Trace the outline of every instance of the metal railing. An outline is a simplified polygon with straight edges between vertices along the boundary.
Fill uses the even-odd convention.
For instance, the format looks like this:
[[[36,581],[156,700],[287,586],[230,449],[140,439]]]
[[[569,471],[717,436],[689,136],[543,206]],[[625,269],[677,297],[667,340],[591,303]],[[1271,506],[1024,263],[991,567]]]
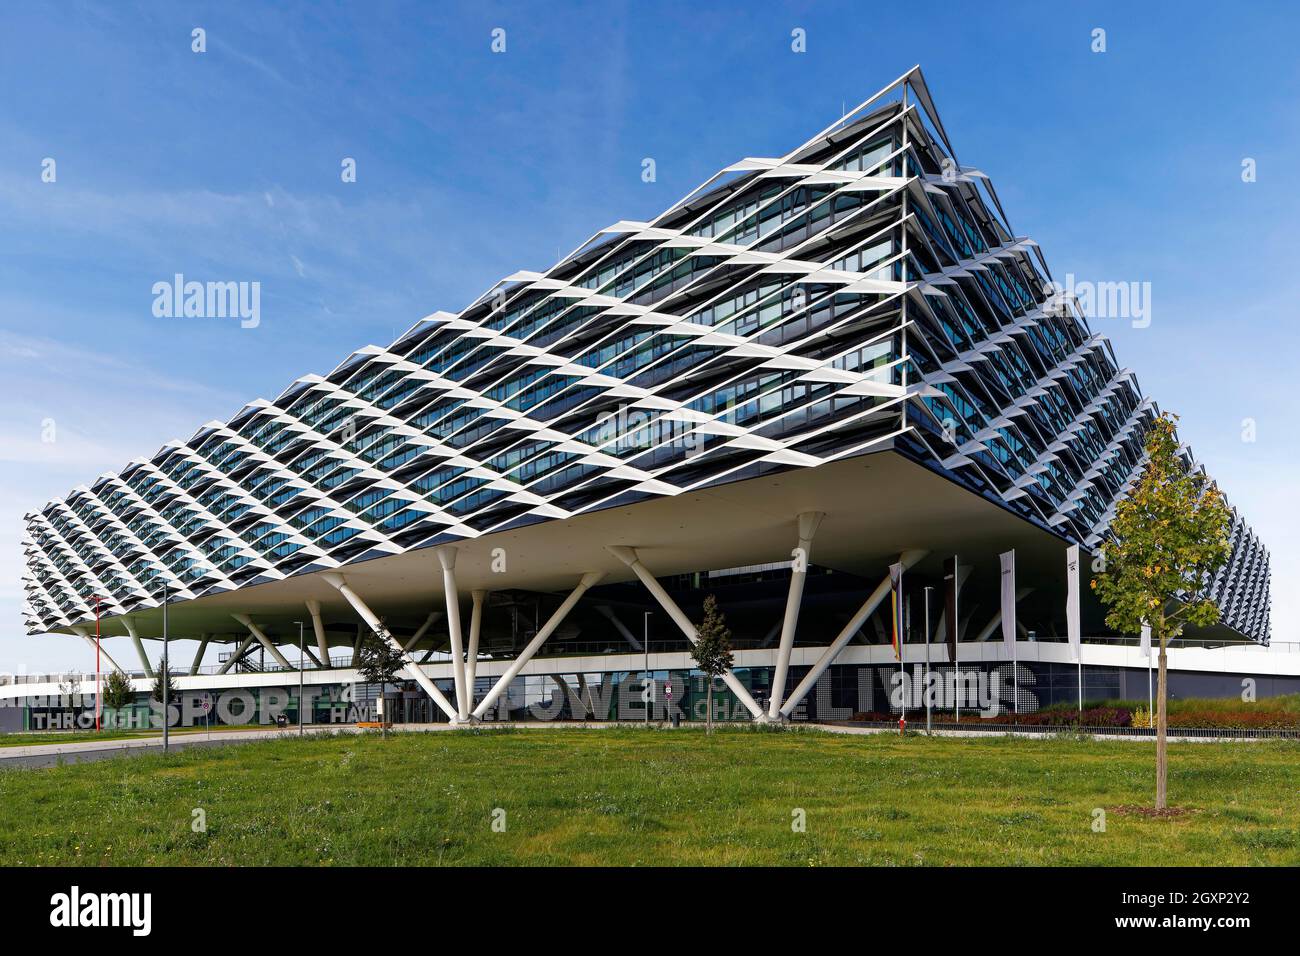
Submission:
[[[625,642],[605,640],[596,642],[577,642],[554,645],[537,654],[537,659],[645,654]],[[1300,653],[1300,642],[1273,642],[1269,645],[1218,641],[1189,641],[1180,639],[1170,643],[1171,649],[1240,650],[1258,653]],[[0,674],[0,686],[45,683],[94,682],[95,672],[56,672],[44,674]],[[649,652],[653,654],[688,652],[691,645],[683,638],[649,641]],[[301,662],[306,672],[330,669],[346,669],[352,666],[351,653],[330,658],[328,665],[319,666],[309,659]],[[1139,646],[1138,638],[1126,637],[1083,638],[1083,644],[1117,646]],[[480,659],[513,659],[519,651],[515,647],[483,647]],[[292,662],[287,667],[274,660],[256,668],[259,673],[296,672],[300,667]],[[741,639],[733,640],[733,650],[761,649],[764,645],[762,639]],[[1066,637],[1039,635],[1034,642],[1021,639],[1018,643],[1066,643]],[[224,663],[200,666],[195,675],[217,675]],[[450,656],[447,651],[438,651],[425,663],[432,664],[448,663]],[[190,668],[173,664],[169,672],[175,677],[190,676]],[[142,679],[148,677],[142,670],[128,670],[129,677]],[[924,647],[924,641],[905,644],[909,649]],[[99,676],[103,680],[111,672],[103,670]],[[1000,644],[1001,640],[989,640],[988,644]],[[975,642],[966,641],[962,646],[973,646]],[[776,647],[774,641],[766,647]],[[943,642],[932,642],[935,647]]]

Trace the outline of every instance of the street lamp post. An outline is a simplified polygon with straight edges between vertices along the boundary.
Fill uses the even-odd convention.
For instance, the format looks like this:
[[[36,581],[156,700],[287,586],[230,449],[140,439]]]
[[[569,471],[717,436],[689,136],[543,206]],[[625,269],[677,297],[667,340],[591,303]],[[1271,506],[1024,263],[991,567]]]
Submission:
[[[648,621],[652,612],[646,610],[643,614],[643,647],[645,658],[645,671],[646,677],[645,688],[648,692],[649,699],[646,700],[645,721],[647,725],[650,721],[650,715],[653,704],[654,691],[652,687],[649,661],[650,651],[648,635]]]
[[[95,639],[96,651],[95,683],[96,691],[95,714],[95,727],[97,733],[101,730],[102,701],[100,679],[101,664],[100,649],[101,636],[100,623],[100,617],[101,597],[97,594],[92,596],[95,603],[96,627],[96,635]]]
[[[300,737],[304,734],[303,697],[304,691],[304,687],[303,683],[304,677],[303,673],[305,656],[304,633],[304,623],[301,621],[295,623],[298,623],[300,635],[299,678],[298,712]]]

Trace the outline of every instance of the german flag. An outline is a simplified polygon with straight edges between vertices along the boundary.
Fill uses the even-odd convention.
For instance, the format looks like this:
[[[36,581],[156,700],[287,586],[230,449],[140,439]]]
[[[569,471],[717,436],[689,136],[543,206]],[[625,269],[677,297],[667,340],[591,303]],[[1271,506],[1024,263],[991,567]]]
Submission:
[[[904,627],[902,617],[904,604],[902,599],[903,567],[902,563],[896,563],[889,566],[891,586],[891,639],[896,661],[901,659],[901,649]]]

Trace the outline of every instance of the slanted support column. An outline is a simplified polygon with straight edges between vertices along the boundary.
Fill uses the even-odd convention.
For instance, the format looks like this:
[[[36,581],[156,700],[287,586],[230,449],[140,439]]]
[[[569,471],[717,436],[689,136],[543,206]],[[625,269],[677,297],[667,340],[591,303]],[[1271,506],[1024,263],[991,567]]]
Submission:
[[[809,692],[856,632],[890,593],[891,581],[888,573],[877,587],[853,616],[785,701],[780,710],[780,715],[787,720],[798,705]],[[929,553],[924,550],[908,550],[901,554],[899,560],[905,570],[913,566]]]
[[[482,624],[483,607],[488,591],[483,589],[476,589],[471,591],[472,605],[468,647],[466,654],[465,672],[467,705],[472,707],[474,704],[476,669]]]
[[[361,599],[348,585],[343,575],[331,572],[321,575],[324,580],[339,591],[370,628],[390,643],[395,650],[399,651],[406,662],[409,675],[426,691],[436,704],[454,723],[459,721],[457,713],[445,696],[418,666],[409,654],[405,652],[376,616]]]
[[[607,550],[628,565],[642,583],[692,644],[696,643],[696,627],[641,562],[634,548],[623,546],[607,546]],[[763,712],[749,692],[731,670],[726,670],[722,676],[725,684],[742,703],[755,719],[761,719]]]
[[[432,625],[438,621],[444,614],[440,611],[432,611],[408,641],[403,646],[403,650],[409,652],[413,650],[416,645],[424,636]]]
[[[248,629],[251,634],[266,648],[281,665],[287,669],[293,669],[289,662],[258,626],[254,624],[249,616],[244,614],[231,614],[232,618]]]
[[[468,701],[465,686],[465,678],[464,647],[462,641],[459,601],[455,572],[457,552],[453,546],[444,546],[436,550],[442,569],[450,647],[458,713],[461,722],[467,721],[469,716]]]
[[[823,512],[803,512],[798,517],[798,543],[792,554],[792,574],[787,599],[767,716],[768,721],[779,721],[781,707],[805,581],[811,556],[812,540],[824,516]]]
[[[604,578],[605,572],[598,571],[585,574],[577,586],[551,616],[542,628],[495,684],[473,711],[473,719],[478,720],[493,706],[500,695],[558,627],[587,590]]]
[[[237,647],[235,651],[219,669],[218,674],[223,675],[228,672],[230,668],[242,658],[255,639],[251,632]]]
[[[321,616],[321,603],[316,600],[307,600],[306,605],[312,620],[313,629],[319,653],[322,666],[329,667],[330,657],[329,647]]]
[[[637,651],[644,651],[643,645],[618,617],[609,605],[600,605],[597,609],[602,615],[609,619],[624,639]]]
[[[103,658],[107,660],[113,668],[125,676],[129,676],[125,670],[115,661],[103,646],[103,636],[101,633],[101,639],[99,647],[99,652]],[[73,630],[84,639],[93,650],[97,646],[94,638],[85,627],[78,627]]]
[[[1001,623],[1003,614],[1000,608],[974,639],[975,642],[986,642]],[[1015,598],[1017,604],[1034,589],[1031,588],[1019,588],[1016,593]]]
[[[197,674],[202,663],[211,635],[207,633],[201,635],[200,644],[190,668],[189,673],[192,676]]]
[[[134,623],[130,617],[124,617],[123,622],[128,632],[132,639],[143,668],[145,674],[148,678],[153,679],[155,674],[145,651],[142,640],[139,636]]]

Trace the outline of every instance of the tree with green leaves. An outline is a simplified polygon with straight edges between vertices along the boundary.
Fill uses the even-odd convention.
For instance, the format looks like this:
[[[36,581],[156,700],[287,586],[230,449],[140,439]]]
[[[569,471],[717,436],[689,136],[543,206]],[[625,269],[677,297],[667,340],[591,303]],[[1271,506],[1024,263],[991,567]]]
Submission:
[[[170,708],[178,703],[177,690],[173,676],[160,664],[156,671],[156,675],[151,688],[151,699],[159,704],[158,712],[161,721],[160,728],[164,724],[169,725],[170,716],[168,712]],[[161,706],[164,699],[164,686],[166,690],[167,709]]]
[[[715,595],[708,595],[703,604],[704,615],[696,633],[696,639],[691,652],[696,664],[706,677],[706,703],[707,709],[706,732],[711,734],[713,727],[713,717],[712,698],[714,681],[733,666],[734,660],[731,644],[731,633],[725,622],[725,618],[719,610]]]
[[[1167,647],[1170,640],[1180,636],[1186,626],[1207,627],[1219,621],[1219,610],[1209,593],[1215,574],[1230,558],[1230,511],[1220,491],[1202,471],[1190,468],[1180,455],[1176,429],[1177,416],[1165,414],[1151,422],[1144,441],[1148,461],[1128,497],[1117,506],[1110,539],[1100,548],[1101,570],[1091,581],[1092,590],[1109,607],[1106,623],[1120,633],[1139,634],[1146,624],[1158,646],[1156,809],[1167,808]]]
[[[131,687],[129,679],[119,671],[113,670],[104,681],[101,692],[101,699],[104,707],[116,711],[134,704],[135,694]]]
[[[354,665],[364,680],[368,683],[378,684],[382,695],[387,684],[396,682],[397,676],[406,665],[404,656],[387,635],[385,624],[382,618],[379,623],[383,633],[377,632],[373,629],[364,634],[359,644]],[[382,735],[386,737],[388,720],[385,713],[380,721]]]
[[[163,701],[165,685],[168,705],[177,701],[177,690],[174,679],[171,674],[159,666],[151,690],[151,698],[159,703]]]

